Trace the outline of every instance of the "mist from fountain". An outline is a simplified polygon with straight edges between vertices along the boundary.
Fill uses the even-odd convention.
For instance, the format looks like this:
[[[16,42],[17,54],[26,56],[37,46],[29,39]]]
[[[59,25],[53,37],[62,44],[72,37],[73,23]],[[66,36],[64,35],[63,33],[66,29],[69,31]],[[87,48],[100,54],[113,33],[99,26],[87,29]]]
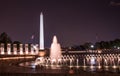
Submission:
[[[50,55],[51,61],[55,61],[56,63],[60,62],[57,60],[61,59],[61,49],[60,45],[57,41],[57,37],[55,35],[53,38],[53,41],[51,45],[50,51]]]

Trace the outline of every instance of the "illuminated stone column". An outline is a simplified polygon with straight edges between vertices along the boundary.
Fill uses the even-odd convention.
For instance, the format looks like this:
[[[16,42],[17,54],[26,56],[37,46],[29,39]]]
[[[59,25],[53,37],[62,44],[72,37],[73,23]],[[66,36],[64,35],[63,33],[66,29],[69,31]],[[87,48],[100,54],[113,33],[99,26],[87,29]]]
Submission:
[[[13,54],[16,55],[17,53],[17,44],[13,44]]]
[[[40,40],[39,44],[40,50],[44,50],[44,32],[43,19],[43,15],[41,11],[40,18]]]
[[[35,54],[38,54],[39,52],[39,47],[37,43],[34,48],[35,50]]]
[[[28,44],[25,44],[25,54],[26,54],[30,53],[28,51]]]
[[[39,45],[37,44],[35,45],[33,45],[34,50],[34,54],[38,54],[39,52]]]
[[[7,54],[10,55],[11,53],[11,44],[9,42],[7,45]]]
[[[0,45],[0,54],[3,54],[1,55],[5,54],[4,49],[4,44],[2,42]]]
[[[33,43],[32,45],[31,43],[31,50],[30,54],[32,54],[33,56],[34,52]]]
[[[19,47],[20,53],[20,55],[23,55],[23,44],[20,44],[20,49]]]

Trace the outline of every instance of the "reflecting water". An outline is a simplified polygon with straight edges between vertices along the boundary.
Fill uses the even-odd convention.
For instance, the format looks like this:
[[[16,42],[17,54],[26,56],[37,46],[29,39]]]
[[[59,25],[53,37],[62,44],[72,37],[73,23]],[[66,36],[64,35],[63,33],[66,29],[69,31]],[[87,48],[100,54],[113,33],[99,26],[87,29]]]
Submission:
[[[43,67],[47,69],[69,69],[73,68],[79,70],[77,71],[81,70],[84,71],[99,72],[120,72],[120,54],[91,54],[87,55],[64,55],[60,57],[62,58],[58,58],[57,62],[55,59],[51,59],[50,57],[39,57],[34,61],[21,63],[18,65],[25,67],[34,68],[34,69]]]

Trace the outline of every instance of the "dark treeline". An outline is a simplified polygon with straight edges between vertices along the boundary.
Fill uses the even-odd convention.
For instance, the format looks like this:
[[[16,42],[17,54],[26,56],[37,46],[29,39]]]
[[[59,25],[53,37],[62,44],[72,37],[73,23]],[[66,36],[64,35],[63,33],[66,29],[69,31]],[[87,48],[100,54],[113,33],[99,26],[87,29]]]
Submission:
[[[67,49],[68,50],[88,50],[92,49],[93,50],[106,49],[120,49],[120,39],[116,39],[112,41],[103,41],[97,42],[94,44],[90,42],[87,42],[82,45],[76,45],[69,47],[67,47],[63,48],[63,50]],[[18,49],[19,48],[19,44],[21,44],[21,42],[19,41],[12,41],[12,40],[8,35],[8,34],[4,32],[0,34],[0,44],[3,43],[4,43],[6,49],[7,47],[7,45],[8,43],[13,44],[17,44]],[[29,44],[31,44],[30,42]]]
[[[94,44],[90,42],[87,42],[82,45],[76,45],[69,47],[64,48],[64,49],[71,50],[98,50],[102,49],[100,50],[105,49],[120,49],[120,39],[116,39],[112,41],[103,41],[97,42]]]

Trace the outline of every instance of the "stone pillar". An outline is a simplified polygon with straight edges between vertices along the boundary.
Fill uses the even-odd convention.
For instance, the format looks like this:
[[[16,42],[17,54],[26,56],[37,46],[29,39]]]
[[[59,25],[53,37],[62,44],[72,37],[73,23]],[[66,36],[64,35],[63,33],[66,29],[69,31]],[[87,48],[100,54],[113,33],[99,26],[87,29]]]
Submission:
[[[34,47],[35,51],[36,56],[39,52],[39,45],[37,43]]]
[[[7,54],[10,55],[11,53],[11,44],[9,42],[7,45]]]
[[[17,53],[17,44],[13,44],[13,54],[16,55]]]
[[[20,54],[21,55],[23,55],[23,44],[20,44],[19,48]]]
[[[25,44],[25,52],[26,56],[29,52],[28,53],[29,47],[28,49],[28,44]]]
[[[1,55],[5,54],[4,49],[4,44],[2,42],[0,45],[0,54],[3,54]]]
[[[30,54],[34,55],[32,54],[34,54],[34,50],[33,46],[35,45],[31,44],[31,50]]]

